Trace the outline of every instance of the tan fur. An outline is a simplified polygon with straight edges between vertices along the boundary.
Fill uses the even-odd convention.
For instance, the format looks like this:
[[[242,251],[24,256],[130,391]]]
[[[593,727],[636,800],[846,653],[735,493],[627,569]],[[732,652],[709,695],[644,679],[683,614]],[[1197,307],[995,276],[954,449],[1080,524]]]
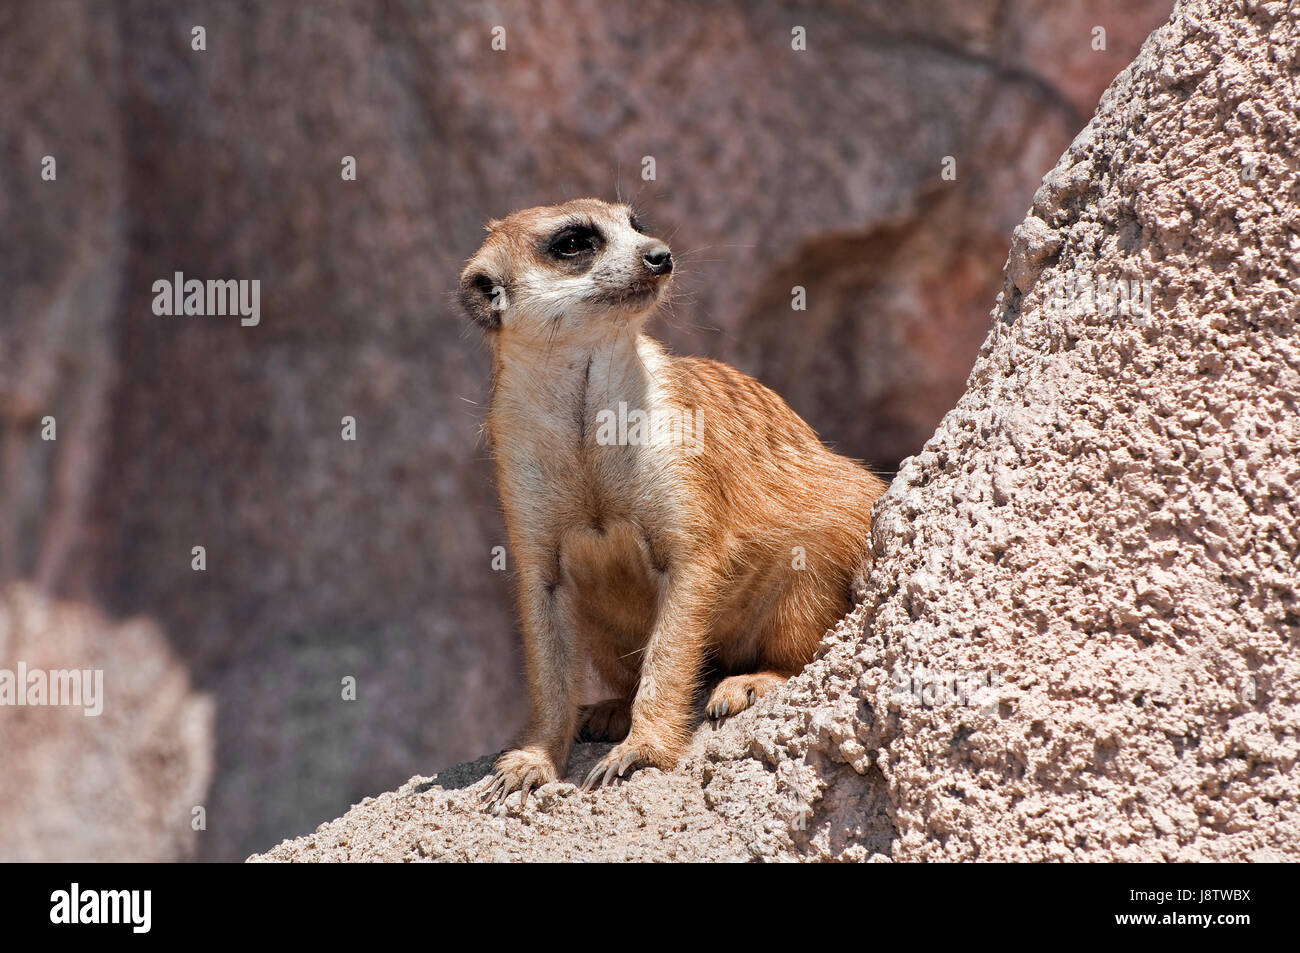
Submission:
[[[493,393],[487,423],[517,576],[531,715],[516,748],[501,756],[487,795],[494,799],[556,779],[564,772],[575,735],[619,742],[586,779],[599,784],[640,764],[671,769],[690,740],[695,692],[707,665],[726,675],[705,706],[710,718],[735,714],[808,663],[821,637],[850,607],[851,576],[865,565],[871,508],[885,485],[861,466],[828,450],[778,395],[718,361],[671,356],[640,330],[668,285],[668,274],[651,274],[668,248],[629,225],[629,208],[585,198],[565,205],[530,209],[490,224],[490,235],[462,274],[461,294],[467,309],[489,331],[494,353]],[[644,443],[608,443],[620,405],[656,413]],[[612,699],[579,711],[579,696],[589,664],[613,693]],[[565,226],[598,235],[549,246],[547,239]],[[594,246],[571,259],[560,252],[584,241]]]

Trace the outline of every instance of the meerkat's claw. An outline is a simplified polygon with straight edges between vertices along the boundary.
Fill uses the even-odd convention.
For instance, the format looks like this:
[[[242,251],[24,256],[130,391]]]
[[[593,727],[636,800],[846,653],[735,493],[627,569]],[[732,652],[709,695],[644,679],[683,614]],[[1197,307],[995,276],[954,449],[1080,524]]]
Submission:
[[[733,676],[723,679],[714,689],[706,706],[705,713],[712,721],[718,721],[731,715],[736,715],[755,704],[759,698],[769,690],[785,680],[785,676],[772,672],[761,672],[750,675]]]
[[[615,747],[593,767],[584,780],[583,791],[591,791],[597,788],[608,786],[613,780],[616,775],[621,777],[628,766],[623,764],[627,757],[619,758],[619,748]],[[635,751],[631,756],[635,759]]]
[[[533,788],[537,786],[540,779],[540,773],[537,769],[533,769],[528,772],[523,781],[521,787],[521,796],[520,800],[521,806],[527,803],[528,798]]]
[[[624,776],[628,769],[634,764],[641,759],[641,753],[635,750],[625,755],[619,762],[618,774],[620,777]]]
[[[616,776],[621,777],[622,775],[617,773],[617,765],[611,764],[606,771],[601,783],[602,788],[610,785]]]
[[[582,789],[584,792],[593,790],[607,783],[610,768],[607,764],[608,756],[596,764],[587,775],[583,782]],[[606,776],[601,780],[601,775]]]
[[[520,807],[526,804],[531,791],[557,779],[557,773],[548,756],[536,750],[518,749],[503,754],[495,766],[495,777],[480,797],[486,809],[494,809],[515,791],[520,791]]]
[[[616,778],[625,777],[632,768],[645,766],[664,766],[671,767],[673,759],[660,755],[653,749],[644,745],[631,745],[625,742],[610,750],[590,771],[583,783],[582,790],[587,791],[610,785]]]

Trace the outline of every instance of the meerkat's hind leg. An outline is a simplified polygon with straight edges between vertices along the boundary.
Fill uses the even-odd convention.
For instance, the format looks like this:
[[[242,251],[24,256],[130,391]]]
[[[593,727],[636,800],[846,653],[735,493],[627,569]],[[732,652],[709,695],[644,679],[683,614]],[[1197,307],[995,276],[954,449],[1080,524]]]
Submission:
[[[762,671],[753,673],[724,678],[714,689],[705,708],[707,717],[715,721],[738,713],[751,706],[769,690],[785,681],[788,676],[772,671]]]
[[[581,706],[579,711],[577,739],[582,741],[611,742],[621,742],[628,734],[631,724],[631,700],[626,698],[610,698],[593,704]]]

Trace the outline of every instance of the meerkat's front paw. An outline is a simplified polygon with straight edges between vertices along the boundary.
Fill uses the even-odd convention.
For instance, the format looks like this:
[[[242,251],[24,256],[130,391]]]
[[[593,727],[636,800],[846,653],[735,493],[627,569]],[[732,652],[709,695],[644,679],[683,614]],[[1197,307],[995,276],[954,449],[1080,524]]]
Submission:
[[[520,791],[521,805],[526,801],[531,790],[556,780],[559,774],[551,757],[545,751],[535,748],[522,748],[506,752],[496,762],[491,780],[480,796],[487,809],[494,808],[515,791]]]
[[[579,712],[579,726],[577,735],[579,740],[620,742],[628,735],[631,724],[631,704],[626,698],[611,698],[594,704],[582,706]]]
[[[751,706],[764,694],[787,679],[783,676],[772,672],[760,672],[724,678],[716,687],[712,693],[705,709],[706,715],[714,721],[736,714]]]
[[[655,766],[667,771],[676,765],[677,755],[647,743],[638,743],[629,739],[613,747],[590,771],[583,783],[583,791],[591,791],[598,787],[609,785],[615,777],[623,777],[630,771],[638,767]]]

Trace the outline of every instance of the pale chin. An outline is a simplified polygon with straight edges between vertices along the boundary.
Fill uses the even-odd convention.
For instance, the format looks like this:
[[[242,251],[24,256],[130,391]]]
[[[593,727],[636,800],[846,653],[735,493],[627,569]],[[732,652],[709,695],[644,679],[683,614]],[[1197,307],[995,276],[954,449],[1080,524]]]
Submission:
[[[592,310],[605,313],[616,312],[630,316],[643,315],[653,310],[663,299],[663,285],[653,287],[649,287],[641,291],[614,297],[600,297],[589,302],[589,306]]]

